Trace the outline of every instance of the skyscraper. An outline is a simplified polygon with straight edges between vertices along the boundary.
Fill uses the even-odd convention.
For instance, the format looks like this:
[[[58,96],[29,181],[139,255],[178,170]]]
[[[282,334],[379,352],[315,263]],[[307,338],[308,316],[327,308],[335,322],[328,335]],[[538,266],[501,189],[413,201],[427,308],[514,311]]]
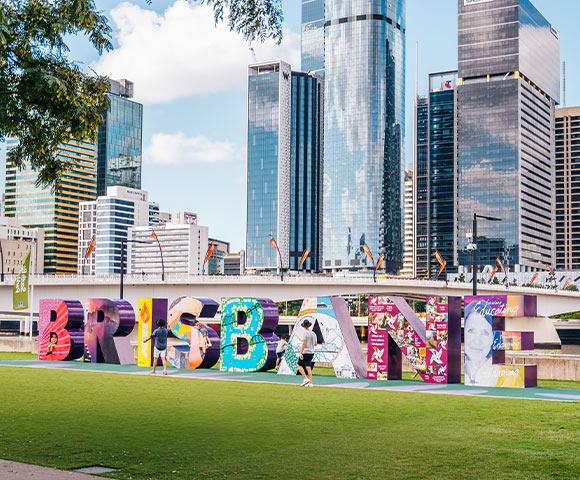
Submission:
[[[108,96],[110,103],[110,108],[98,133],[98,177],[97,192],[99,196],[105,196],[109,186],[123,186],[136,189],[141,189],[142,142],[143,105],[130,100],[133,96],[133,83],[125,79],[118,80],[110,80],[110,89]]]
[[[466,247],[469,242],[465,235],[472,229],[473,214],[500,217],[500,222],[479,221],[478,226],[478,259],[480,265],[491,264],[500,256],[513,272],[541,269],[554,264],[554,107],[559,101],[559,38],[556,30],[528,0],[458,0],[459,9],[458,164],[458,256],[460,265],[470,265],[473,257]]]
[[[73,274],[77,272],[77,258],[79,202],[95,200],[97,184],[97,146],[93,143],[72,141],[59,146],[57,158],[61,161],[70,165],[71,169],[61,176],[61,191],[55,192],[48,188],[35,186],[38,174],[27,165],[20,171],[7,161],[6,174],[6,216],[19,218],[25,227],[35,227],[44,228],[45,235],[44,274]],[[9,150],[18,144],[18,139],[7,139],[7,149]]]
[[[414,257],[414,187],[413,171],[405,171],[404,190],[405,194],[404,227],[404,256],[403,267],[399,273],[401,276],[408,277],[415,277]]]
[[[415,133],[415,153],[416,215],[415,219],[416,239],[416,276],[435,278],[441,266],[434,255],[437,251],[446,262],[446,273],[457,272],[455,253],[456,225],[456,181],[457,143],[456,132],[457,128],[456,97],[457,71],[433,73],[429,75],[429,92],[427,97],[417,99],[415,117],[416,124]]]
[[[580,270],[580,107],[556,108],[555,120],[556,158],[555,172],[556,182],[556,266],[559,270]]]
[[[384,252],[387,271],[397,271],[402,265],[402,201],[404,121],[405,35],[405,0],[326,0],[324,26],[324,76],[325,80],[324,137],[323,268],[327,270],[372,267],[362,248],[365,243],[377,258]]]
[[[322,85],[320,76],[292,71],[290,64],[280,61],[249,65],[248,104],[248,181],[247,204],[246,260],[248,269],[274,270],[281,267],[297,269],[304,250],[308,249],[312,252],[302,269],[313,271],[320,269],[320,243],[322,136]],[[270,245],[270,235],[276,240],[280,254]]]
[[[301,41],[302,45],[301,52],[302,56],[301,61],[301,68],[303,72],[313,72],[322,75],[324,74],[325,22],[325,0],[302,0],[302,24]]]

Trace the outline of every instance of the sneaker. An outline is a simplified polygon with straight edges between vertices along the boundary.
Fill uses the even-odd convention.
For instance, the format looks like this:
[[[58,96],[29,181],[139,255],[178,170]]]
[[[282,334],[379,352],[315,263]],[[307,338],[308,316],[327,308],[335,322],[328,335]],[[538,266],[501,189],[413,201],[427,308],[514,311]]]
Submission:
[[[306,387],[313,387],[313,384],[309,382],[309,383],[304,386]]]
[[[311,382],[307,379],[303,380],[303,381],[301,385],[304,386],[306,386]]]

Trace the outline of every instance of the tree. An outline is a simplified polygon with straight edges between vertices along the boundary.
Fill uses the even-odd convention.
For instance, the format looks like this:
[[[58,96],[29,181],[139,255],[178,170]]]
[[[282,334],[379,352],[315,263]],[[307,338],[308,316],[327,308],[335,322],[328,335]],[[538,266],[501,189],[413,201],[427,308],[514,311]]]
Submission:
[[[109,105],[106,93],[109,87],[108,78],[97,75],[86,75],[77,63],[68,59],[69,50],[64,38],[70,35],[85,35],[99,54],[112,48],[111,29],[105,16],[96,9],[94,0],[1,0],[0,5],[0,140],[18,136],[19,144],[8,152],[8,161],[19,169],[28,165],[38,173],[37,184],[59,189],[60,176],[72,166],[55,157],[59,145],[72,139],[79,141],[95,140],[101,123]],[[280,0],[201,0],[213,7],[216,23],[227,19],[230,29],[241,34],[249,41],[272,37],[279,43],[282,38],[282,13]]]
[[[67,55],[69,50],[65,42],[65,35],[86,35],[98,52],[111,49],[110,30],[106,18],[96,10],[93,0],[3,0],[0,4],[0,140],[12,136],[19,138],[19,144],[8,152],[8,161],[19,168],[29,165],[38,172],[38,184],[58,188],[60,175],[72,166],[59,160],[55,154],[60,144],[73,138],[78,141],[95,140],[100,123],[109,106],[106,94],[109,87],[107,78],[96,75],[89,76],[84,74],[77,63],[69,61]]]

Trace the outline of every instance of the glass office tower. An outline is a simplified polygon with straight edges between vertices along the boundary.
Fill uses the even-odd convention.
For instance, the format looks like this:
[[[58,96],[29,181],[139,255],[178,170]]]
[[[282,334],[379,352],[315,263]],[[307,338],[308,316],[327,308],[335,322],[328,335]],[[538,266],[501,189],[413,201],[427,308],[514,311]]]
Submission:
[[[109,186],[123,186],[137,189],[141,189],[143,108],[140,104],[129,99],[133,97],[133,83],[125,79],[117,81],[110,79],[110,90],[108,94],[110,104],[110,108],[98,133],[98,167],[97,190],[99,196],[105,196]]]
[[[279,61],[249,66],[248,123],[248,187],[246,259],[248,269],[280,269],[280,257],[269,241],[269,235],[273,236],[279,247],[283,268],[297,270],[304,251],[309,248],[310,253],[301,270],[319,272],[321,260],[321,231],[322,125],[323,92],[322,78],[317,75],[291,71],[290,64]]]
[[[20,171],[7,160],[6,171],[6,198],[5,215],[9,217],[17,217],[25,227],[39,227],[44,229],[45,235],[44,274],[77,274],[77,259],[79,216],[79,203],[96,199],[97,175],[97,147],[94,143],[70,141],[59,146],[56,158],[72,167],[61,176],[61,190],[55,192],[49,188],[36,186],[38,173],[27,164]],[[7,150],[18,146],[18,139],[10,138],[7,142]]]
[[[478,224],[478,259],[480,265],[494,264],[499,256],[514,272],[541,269],[554,264],[554,108],[559,101],[559,34],[528,0],[458,1],[459,15],[458,160],[458,256],[460,265],[471,265],[473,256],[466,248],[468,241],[466,234],[472,230],[473,213],[501,218],[500,223],[481,220]]]
[[[397,271],[402,265],[402,201],[404,121],[405,0],[325,0],[325,13],[324,74],[325,78],[324,140],[323,269],[330,270],[373,268],[362,247],[367,244],[376,259],[384,252],[387,271]]]
[[[324,48],[325,42],[324,38],[325,8],[325,0],[302,0],[302,30],[301,34],[302,50],[302,61],[301,70],[304,72],[312,72],[320,75],[324,75]]]
[[[455,254],[457,147],[456,137],[457,123],[456,95],[457,71],[434,73],[429,75],[429,96],[417,100],[415,117],[416,121],[415,158],[416,209],[415,228],[417,238],[416,253],[416,276],[435,278],[440,268],[434,252],[439,253],[447,263],[445,273],[453,273],[457,271]]]

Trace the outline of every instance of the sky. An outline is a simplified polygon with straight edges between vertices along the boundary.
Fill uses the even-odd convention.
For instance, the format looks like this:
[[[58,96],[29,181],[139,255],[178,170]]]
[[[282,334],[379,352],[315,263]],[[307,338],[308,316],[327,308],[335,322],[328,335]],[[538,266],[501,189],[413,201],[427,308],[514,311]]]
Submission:
[[[135,83],[135,100],[144,104],[144,111],[142,188],[149,192],[149,200],[159,203],[162,211],[188,211],[198,213],[198,223],[209,227],[209,236],[231,242],[232,252],[245,248],[247,99],[247,65],[254,61],[249,46],[240,36],[229,31],[225,24],[214,24],[211,8],[192,1],[154,0],[150,6],[143,0],[120,2],[116,0],[96,0],[97,8],[106,15],[113,30],[114,50],[99,57],[85,38],[69,37],[70,57],[99,73],[116,79],[127,78]],[[415,57],[417,42],[419,46],[418,90],[420,95],[426,93],[428,73],[457,69],[457,0],[407,0],[406,105],[406,163],[412,163],[413,127],[413,104],[416,80]],[[561,59],[567,62],[567,106],[580,105],[580,86],[572,80],[580,77],[580,30],[576,27],[580,14],[580,2],[576,0],[533,0],[534,4],[560,33]],[[257,61],[286,60],[296,70],[300,70],[300,0],[283,0],[285,38],[279,47],[270,42],[252,44]],[[5,165],[5,151],[0,150],[0,164]]]

